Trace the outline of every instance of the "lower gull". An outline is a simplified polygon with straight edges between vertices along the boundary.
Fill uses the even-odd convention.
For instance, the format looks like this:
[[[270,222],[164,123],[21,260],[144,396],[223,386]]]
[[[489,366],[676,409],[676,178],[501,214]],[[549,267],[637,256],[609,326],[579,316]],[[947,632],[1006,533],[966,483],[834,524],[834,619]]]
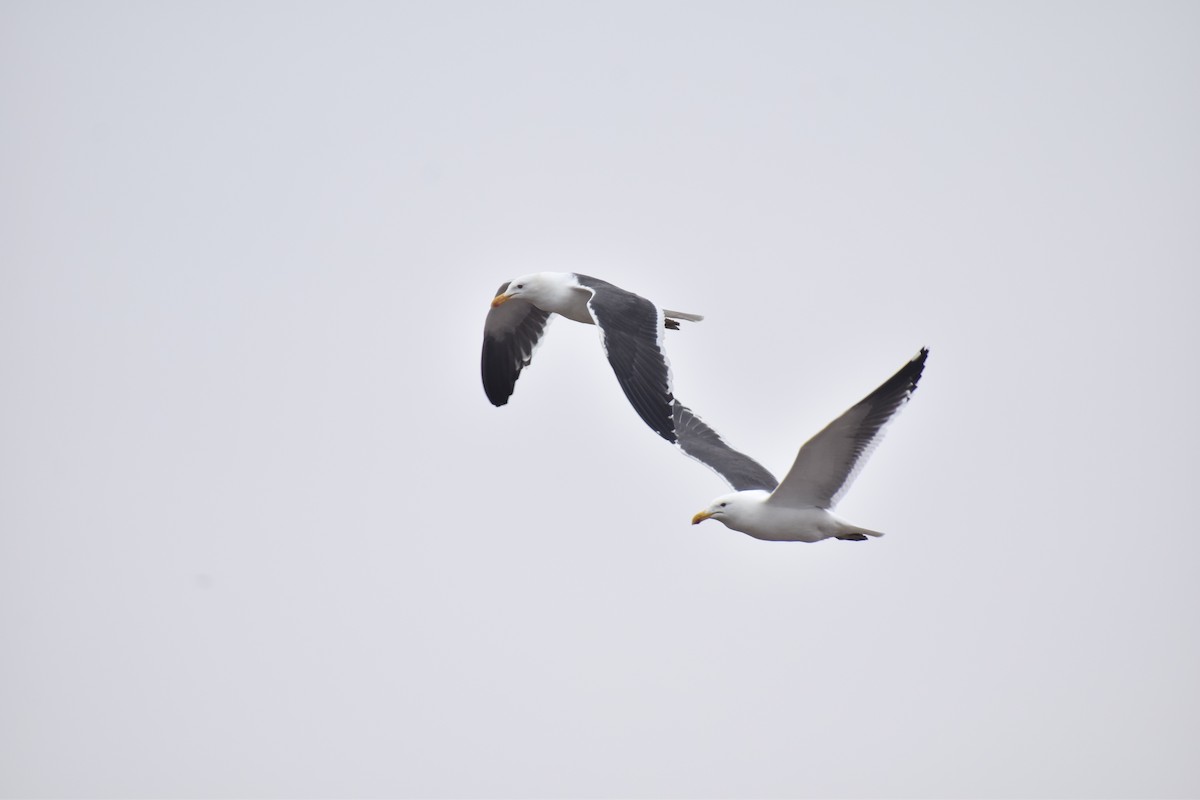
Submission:
[[[755,461],[728,446],[715,432],[677,402],[674,407],[678,447],[725,478],[736,491],[718,498],[691,519],[694,525],[711,518],[733,529],[762,540],[814,542],[829,538],[860,541],[883,533],[849,524],[831,513],[883,436],[884,430],[915,390],[929,353],[925,347],[919,353],[883,384],[820,431],[802,446],[789,472],[780,483]]]

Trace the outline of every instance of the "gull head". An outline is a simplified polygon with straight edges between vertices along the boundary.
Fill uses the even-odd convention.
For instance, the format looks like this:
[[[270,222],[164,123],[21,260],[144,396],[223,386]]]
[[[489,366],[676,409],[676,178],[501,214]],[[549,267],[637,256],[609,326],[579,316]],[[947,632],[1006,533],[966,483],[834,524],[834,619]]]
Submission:
[[[736,529],[737,522],[745,513],[751,501],[746,492],[735,492],[717,498],[705,509],[694,515],[691,523],[695,525],[707,519],[713,519],[721,522],[727,526]]]
[[[541,273],[537,273],[516,277],[504,285],[491,302],[491,306],[495,308],[517,297],[521,297],[536,304],[536,300],[543,288],[545,281]]]

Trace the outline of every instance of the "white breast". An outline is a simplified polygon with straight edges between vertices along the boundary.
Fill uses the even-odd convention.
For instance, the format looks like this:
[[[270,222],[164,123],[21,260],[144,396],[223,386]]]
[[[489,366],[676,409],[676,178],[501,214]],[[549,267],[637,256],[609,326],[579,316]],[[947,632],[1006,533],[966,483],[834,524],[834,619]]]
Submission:
[[[834,535],[837,530],[837,520],[825,510],[816,508],[789,508],[758,502],[749,504],[733,519],[726,520],[726,524],[734,529],[763,540],[816,542]]]

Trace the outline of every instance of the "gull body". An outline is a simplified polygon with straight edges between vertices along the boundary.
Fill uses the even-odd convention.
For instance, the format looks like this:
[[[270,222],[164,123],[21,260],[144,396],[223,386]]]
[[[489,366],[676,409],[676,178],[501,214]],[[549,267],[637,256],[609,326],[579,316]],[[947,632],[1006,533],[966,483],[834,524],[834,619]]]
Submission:
[[[815,507],[789,507],[768,503],[771,493],[764,490],[749,490],[723,495],[712,502],[709,507],[693,517],[693,525],[710,518],[719,521],[729,528],[765,541],[797,541],[810,543],[829,538],[848,540],[863,540],[868,536],[882,536],[882,533],[850,525],[826,509]]]

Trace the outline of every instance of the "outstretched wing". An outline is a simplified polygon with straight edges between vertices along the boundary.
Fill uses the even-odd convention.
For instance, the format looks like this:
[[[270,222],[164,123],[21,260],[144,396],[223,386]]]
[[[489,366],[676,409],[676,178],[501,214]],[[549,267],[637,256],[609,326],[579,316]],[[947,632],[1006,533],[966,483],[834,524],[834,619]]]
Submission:
[[[490,310],[485,321],[481,368],[483,386],[489,400],[497,407],[506,404],[514,389],[516,381],[524,367],[529,365],[533,354],[542,336],[550,314],[519,298],[514,298]],[[496,291],[497,296],[506,291],[509,285],[507,281]]]
[[[827,426],[802,446],[791,469],[766,502],[793,507],[807,507],[832,508],[847,490],[881,439],[887,425],[913,393],[922,374],[929,351],[923,347],[918,354],[882,385]]]
[[[729,483],[735,491],[758,489],[773,491],[779,483],[770,472],[755,460],[729,446],[720,436],[689,409],[675,400],[673,404],[673,416],[678,445],[684,453],[709,467]]]
[[[662,346],[664,319],[661,310],[650,301],[602,280],[583,275],[575,274],[578,284],[591,292],[591,297],[587,302],[588,309],[600,332],[605,353],[623,391],[636,412],[646,424],[660,436],[673,444],[676,440],[672,408],[673,398],[669,365]]]

